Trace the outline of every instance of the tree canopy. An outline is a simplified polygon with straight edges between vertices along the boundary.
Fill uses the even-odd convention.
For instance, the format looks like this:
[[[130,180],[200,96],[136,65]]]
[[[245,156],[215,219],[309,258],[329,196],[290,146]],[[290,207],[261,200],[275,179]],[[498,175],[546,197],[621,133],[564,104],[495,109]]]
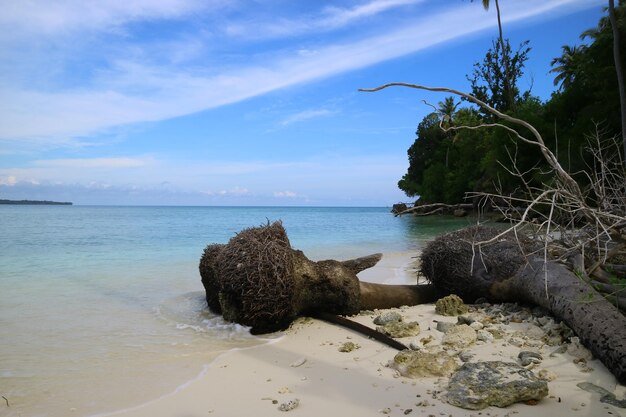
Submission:
[[[561,56],[552,60],[555,87],[559,87],[546,102],[518,88],[517,82],[522,75],[531,49],[526,41],[513,52],[507,39],[494,41],[482,61],[474,65],[472,76],[468,78],[473,95],[498,110],[529,122],[540,131],[548,146],[557,156],[561,165],[571,172],[576,172],[588,166],[582,151],[587,142],[587,136],[600,129],[607,138],[621,134],[620,99],[613,52],[613,32],[608,16],[602,18],[597,26],[581,33],[582,45],[563,45]],[[507,195],[516,194],[522,185],[510,172],[514,160],[516,169],[522,172],[530,172],[532,180],[538,184],[550,180],[542,176],[541,158],[537,149],[514,140],[509,132],[503,129],[457,130],[459,126],[474,126],[492,122],[492,117],[468,105],[461,107],[450,97],[442,102],[418,124],[415,141],[408,150],[409,168],[397,185],[410,197],[419,197],[420,202],[431,203],[439,202],[451,204],[463,202],[467,192],[497,192]],[[626,1],[621,0],[615,10],[622,57],[626,55]],[[581,176],[575,179],[585,182],[585,178]],[[512,94],[510,101],[507,90]]]

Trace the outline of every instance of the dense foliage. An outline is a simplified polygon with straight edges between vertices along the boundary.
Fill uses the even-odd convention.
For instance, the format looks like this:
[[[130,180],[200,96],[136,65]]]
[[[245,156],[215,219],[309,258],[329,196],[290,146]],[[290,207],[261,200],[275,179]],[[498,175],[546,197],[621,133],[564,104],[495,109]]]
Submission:
[[[556,90],[548,101],[543,102],[528,92],[521,92],[517,87],[517,79],[522,76],[530,48],[525,42],[514,52],[507,41],[493,43],[482,62],[476,64],[470,81],[472,94],[498,110],[529,122],[539,130],[548,145],[557,155],[562,166],[574,173],[583,169],[589,161],[585,161],[582,150],[587,144],[587,137],[599,128],[605,136],[620,135],[621,129],[619,93],[613,55],[613,35],[608,17],[603,17],[596,28],[585,31],[581,36],[582,46],[563,46],[563,54],[552,61]],[[478,191],[485,192],[498,191],[505,194],[515,194],[521,185],[514,175],[509,174],[515,159],[515,168],[521,172],[532,172],[532,180],[538,184],[549,179],[542,177],[541,155],[536,148],[516,141],[504,129],[446,130],[441,127],[475,126],[493,121],[490,116],[471,107],[459,107],[451,97],[438,104],[438,110],[426,116],[418,125],[415,141],[408,151],[410,167],[397,185],[410,197],[419,197],[421,202],[459,203],[463,201],[466,192]],[[616,10],[620,39],[621,56],[626,58],[626,1],[621,0]],[[503,62],[508,63],[513,100],[506,100]]]

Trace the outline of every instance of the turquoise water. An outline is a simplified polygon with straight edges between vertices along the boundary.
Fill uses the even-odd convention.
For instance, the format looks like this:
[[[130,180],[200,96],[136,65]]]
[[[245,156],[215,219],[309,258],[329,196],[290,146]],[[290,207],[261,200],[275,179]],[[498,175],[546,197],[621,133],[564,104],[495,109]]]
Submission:
[[[197,375],[205,364],[223,350],[263,343],[261,339],[249,335],[246,329],[225,322],[205,308],[197,265],[203,249],[209,243],[224,243],[242,228],[260,225],[268,221],[282,220],[294,248],[301,249],[312,259],[346,259],[376,252],[396,252],[417,251],[427,241],[439,233],[468,224],[468,219],[395,217],[385,208],[101,207],[77,206],[0,206],[0,394],[9,400],[8,416],[44,416],[89,415],[131,406],[169,392]]]

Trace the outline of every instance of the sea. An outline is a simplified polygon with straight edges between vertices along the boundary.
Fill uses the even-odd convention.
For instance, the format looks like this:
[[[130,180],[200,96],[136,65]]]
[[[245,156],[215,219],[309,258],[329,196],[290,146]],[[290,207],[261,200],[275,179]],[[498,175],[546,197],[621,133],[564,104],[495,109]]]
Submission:
[[[0,397],[0,417],[36,417],[97,416],[138,405],[172,392],[197,377],[216,356],[228,350],[258,345],[281,335],[252,336],[247,328],[227,322],[207,309],[198,269],[199,260],[206,245],[226,242],[241,229],[281,220],[294,248],[302,250],[312,260],[331,259],[343,260],[375,253],[416,253],[430,240],[441,233],[467,225],[471,220],[446,217],[394,217],[388,208],[264,207],[213,207],[21,206],[1,205],[0,210]]]

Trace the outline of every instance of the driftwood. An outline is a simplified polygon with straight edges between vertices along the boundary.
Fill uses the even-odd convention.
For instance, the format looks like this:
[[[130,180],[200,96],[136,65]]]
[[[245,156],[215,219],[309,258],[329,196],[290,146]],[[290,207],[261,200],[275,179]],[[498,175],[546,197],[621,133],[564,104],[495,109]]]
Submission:
[[[352,315],[363,309],[388,308],[432,302],[440,295],[454,293],[471,303],[482,297],[494,302],[527,302],[541,306],[566,323],[579,337],[582,343],[611,370],[622,383],[626,381],[626,320],[616,307],[599,294],[593,286],[560,264],[532,254],[534,250],[533,243],[511,233],[503,235],[499,231],[479,226],[460,230],[437,238],[426,247],[422,255],[422,274],[430,280],[431,285],[388,285],[360,282],[355,274],[376,264],[381,255],[374,255],[343,262],[332,260],[313,262],[300,251],[292,249],[285,231],[280,222],[241,231],[226,244],[207,245],[200,262],[200,271],[209,307],[227,320],[250,326],[255,334],[285,329],[298,315],[311,315],[326,319],[331,315]],[[620,290],[613,297],[617,303],[623,298]]]
[[[280,221],[270,224],[241,231],[226,244],[213,244],[207,246],[201,258],[199,267],[208,305],[212,311],[223,315],[226,320],[252,327],[253,333],[266,333],[286,328],[297,316],[323,313],[351,315],[365,309],[388,308],[432,302],[438,297],[432,285],[388,285],[360,282],[356,274],[375,265],[382,258],[379,254],[342,262],[334,260],[311,261],[300,251],[292,249],[286,233]]]
[[[452,204],[436,203],[432,204],[426,204],[416,205],[412,207],[394,211],[394,215],[397,216],[411,214],[418,216],[427,216],[437,214],[449,214],[462,213],[466,214],[468,210],[473,210],[473,204],[469,203]]]
[[[523,240],[511,233],[502,236],[495,242],[482,245],[501,233],[493,229],[477,226],[444,235],[436,239],[425,248],[421,258],[422,272],[438,290],[452,292],[460,296],[467,302],[473,302],[478,298],[486,298],[493,302],[526,302],[538,305],[548,310],[556,317],[562,320],[575,332],[582,342],[622,383],[626,382],[626,318],[588,283],[560,264],[535,255],[529,255],[533,249],[531,242]]]

